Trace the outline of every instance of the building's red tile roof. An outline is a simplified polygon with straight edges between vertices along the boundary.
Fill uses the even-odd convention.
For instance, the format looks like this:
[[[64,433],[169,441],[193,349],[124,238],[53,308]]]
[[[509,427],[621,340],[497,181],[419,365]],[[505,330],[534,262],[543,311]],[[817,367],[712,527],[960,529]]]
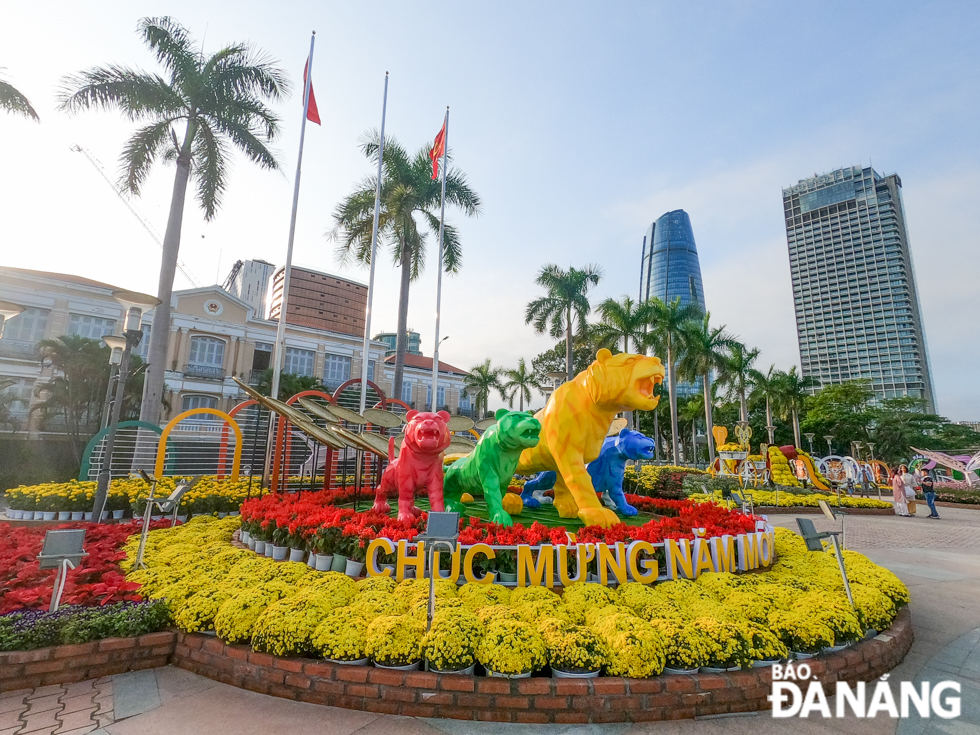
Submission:
[[[414,354],[406,353],[405,358],[405,365],[408,367],[417,368],[431,371],[433,366],[433,358]],[[462,375],[468,374],[468,371],[463,370],[439,360],[439,372],[455,373]],[[395,363],[395,355],[391,355],[385,358],[385,362],[392,365]]]

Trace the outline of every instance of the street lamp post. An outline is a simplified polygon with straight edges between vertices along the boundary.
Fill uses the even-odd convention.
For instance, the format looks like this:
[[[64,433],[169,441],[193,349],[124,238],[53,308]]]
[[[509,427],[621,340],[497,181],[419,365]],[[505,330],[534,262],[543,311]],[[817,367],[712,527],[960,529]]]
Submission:
[[[120,417],[132,349],[138,345],[142,337],[141,322],[143,311],[161,304],[160,300],[154,297],[130,291],[115,291],[112,296],[123,306],[123,336],[105,336],[102,340],[114,351],[118,348],[121,352],[114,397],[109,423],[109,429],[106,439],[93,505],[93,521],[100,522],[106,503],[111,475],[112,456]]]
[[[119,375],[119,367],[121,363],[124,349],[118,346],[114,347],[103,336],[103,342],[110,347],[110,373],[100,424],[100,430],[104,429],[108,424],[112,406],[114,402],[114,394]],[[108,335],[108,339],[114,341],[120,338]]]
[[[828,448],[828,456],[833,454],[832,447],[832,442],[835,436],[831,435],[826,435],[822,438],[827,442]]]
[[[810,454],[813,455],[814,453],[813,441],[815,437],[815,433],[805,433],[804,435],[807,439],[809,443],[810,450]]]

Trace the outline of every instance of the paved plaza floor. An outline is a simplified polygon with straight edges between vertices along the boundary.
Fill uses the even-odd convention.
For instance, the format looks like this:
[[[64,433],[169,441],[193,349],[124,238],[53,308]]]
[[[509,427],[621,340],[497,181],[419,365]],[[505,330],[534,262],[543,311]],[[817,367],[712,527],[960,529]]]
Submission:
[[[962,716],[955,720],[912,718],[898,721],[881,715],[871,720],[819,718],[774,720],[768,712],[676,722],[609,725],[514,725],[387,716],[283,700],[234,688],[172,667],[137,672],[75,684],[0,694],[0,735],[81,735],[88,732],[97,735],[267,735],[286,731],[292,735],[472,735],[542,733],[546,735],[628,735],[686,733],[732,735],[792,732],[796,735],[848,733],[859,735],[980,735],[980,511],[940,507],[941,518],[848,515],[845,522],[847,547],[865,553],[874,561],[894,571],[910,589],[915,642],[904,662],[891,673],[891,681],[959,681],[962,687]],[[795,516],[772,516],[774,524],[795,529]],[[830,529],[834,524],[820,516],[809,516],[820,530]]]

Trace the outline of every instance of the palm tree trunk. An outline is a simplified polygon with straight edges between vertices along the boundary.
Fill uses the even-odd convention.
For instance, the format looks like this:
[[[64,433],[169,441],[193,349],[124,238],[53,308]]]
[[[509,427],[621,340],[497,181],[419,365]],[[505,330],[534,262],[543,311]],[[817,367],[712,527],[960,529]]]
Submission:
[[[655,456],[656,462],[660,460],[660,456],[661,439],[659,431],[658,411],[655,408],[654,413],[654,428],[655,450]]]
[[[706,441],[708,449],[709,465],[713,465],[715,458],[715,451],[713,441],[713,408],[711,400],[711,382],[710,373],[703,374],[703,385],[705,409],[706,429]]]
[[[795,446],[802,448],[800,434],[800,428],[799,424],[798,413],[796,408],[794,405],[792,412],[794,435]]]
[[[140,415],[140,420],[159,425],[165,384],[164,380],[170,332],[171,299],[181,237],[182,219],[190,170],[189,155],[182,154],[178,159],[171,204],[164,240],[158,287],[158,297],[161,302],[154,310],[148,350]],[[184,148],[189,150],[189,140],[194,134],[189,126]],[[133,458],[145,456],[140,452],[135,454]]]
[[[570,305],[567,310],[566,327],[566,379],[569,383],[573,377],[572,372],[573,368],[572,361],[572,324],[571,326],[572,311]]]
[[[741,421],[746,422],[748,421],[748,416],[747,403],[745,391],[744,386],[740,392],[740,407]]]
[[[672,457],[675,465],[679,464],[678,429],[678,421],[676,397],[676,390],[675,367],[673,361],[672,345],[668,345],[667,352],[667,356],[669,375],[669,402],[671,423],[672,439]]]
[[[401,398],[405,358],[407,347],[407,317],[409,301],[409,295],[411,276],[411,253],[405,242],[404,238],[401,238],[401,276],[398,311],[394,377],[392,390],[395,398]]]
[[[524,411],[523,406],[523,395],[524,391],[522,387],[518,387],[519,399],[519,411],[522,412]]]
[[[692,462],[696,465],[697,461],[696,442],[696,420],[692,418]]]
[[[628,411],[623,414],[627,421],[627,426],[632,430],[636,430],[636,418],[635,411]],[[624,333],[624,353],[629,353],[629,336]]]

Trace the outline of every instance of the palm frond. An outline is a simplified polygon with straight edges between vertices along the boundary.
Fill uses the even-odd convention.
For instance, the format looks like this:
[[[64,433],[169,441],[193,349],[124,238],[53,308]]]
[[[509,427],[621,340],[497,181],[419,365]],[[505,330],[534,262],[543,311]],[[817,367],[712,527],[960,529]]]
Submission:
[[[198,63],[198,56],[193,47],[193,40],[187,30],[172,18],[164,16],[155,18],[144,18],[139,21],[137,29],[147,45],[154,53],[157,59],[171,75],[171,83],[176,84],[195,75]]]
[[[39,123],[40,118],[26,96],[24,95],[12,85],[0,79],[0,109],[6,110],[15,113],[21,114]]]
[[[92,108],[106,110],[117,108],[130,119],[136,121],[161,117],[176,118],[186,114],[185,103],[172,87],[159,75],[139,72],[126,67],[112,65],[104,67],[96,67],[75,75],[63,77],[58,95],[60,102],[59,109],[71,114]]]
[[[152,165],[163,148],[173,150],[172,137],[172,119],[165,119],[139,129],[127,142],[120,157],[122,172],[120,185],[132,194],[138,195]]]
[[[223,140],[214,133],[205,121],[199,119],[197,133],[194,138],[193,155],[196,165],[194,171],[197,184],[197,199],[200,205],[204,209],[206,222],[212,219],[221,203],[222,195],[226,187],[227,177],[227,147]]]

